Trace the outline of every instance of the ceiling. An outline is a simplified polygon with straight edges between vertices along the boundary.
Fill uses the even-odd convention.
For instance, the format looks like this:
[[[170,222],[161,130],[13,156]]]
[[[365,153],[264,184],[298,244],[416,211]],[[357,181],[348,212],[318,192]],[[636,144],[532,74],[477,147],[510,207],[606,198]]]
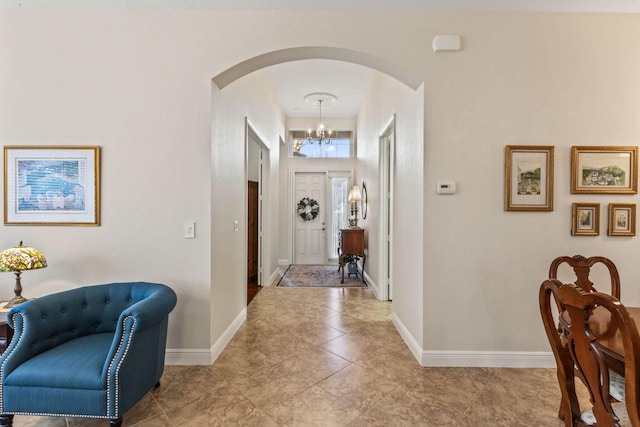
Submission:
[[[329,93],[336,96],[337,100],[333,103],[323,103],[322,113],[323,117],[355,117],[359,110],[373,73],[371,69],[358,65],[341,61],[331,60],[300,60],[272,66],[267,69],[273,81],[277,95],[286,117],[314,117],[319,115],[319,107],[317,103],[306,103],[303,98],[309,93],[320,92]]]

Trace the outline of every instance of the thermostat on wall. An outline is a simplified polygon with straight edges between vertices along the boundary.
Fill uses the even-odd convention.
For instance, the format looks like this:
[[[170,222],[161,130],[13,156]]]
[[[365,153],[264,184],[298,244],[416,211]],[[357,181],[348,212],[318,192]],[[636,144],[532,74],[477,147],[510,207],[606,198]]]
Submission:
[[[454,194],[456,191],[456,183],[452,181],[442,181],[437,183],[437,194]]]

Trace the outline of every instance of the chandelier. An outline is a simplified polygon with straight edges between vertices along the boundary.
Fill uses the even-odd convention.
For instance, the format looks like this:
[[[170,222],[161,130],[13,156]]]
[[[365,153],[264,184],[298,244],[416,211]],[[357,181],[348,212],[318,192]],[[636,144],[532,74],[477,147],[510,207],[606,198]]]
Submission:
[[[307,142],[313,144],[316,140],[320,144],[324,143],[326,144],[330,144],[332,131],[326,128],[322,120],[322,107],[323,103],[332,103],[337,100],[337,96],[327,93],[318,92],[314,93],[310,93],[303,98],[306,103],[317,102],[319,109],[319,121],[315,130],[311,129],[307,129]]]

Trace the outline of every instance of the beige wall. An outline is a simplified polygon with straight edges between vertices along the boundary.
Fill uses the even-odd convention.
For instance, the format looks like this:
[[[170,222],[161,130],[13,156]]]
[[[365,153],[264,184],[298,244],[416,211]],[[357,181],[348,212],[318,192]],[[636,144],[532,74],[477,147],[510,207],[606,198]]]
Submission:
[[[456,357],[468,364],[484,352],[494,352],[485,364],[511,363],[524,353],[526,363],[534,365],[538,352],[549,352],[538,314],[537,290],[552,258],[560,254],[605,255],[615,260],[621,273],[623,302],[640,305],[640,289],[633,284],[640,271],[635,258],[640,238],[607,238],[604,214],[599,237],[570,237],[571,202],[600,201],[604,213],[608,202],[638,203],[638,196],[569,195],[569,154],[571,145],[636,145],[640,139],[637,116],[640,109],[640,16],[596,14],[430,13],[287,11],[0,11],[0,142],[4,144],[78,144],[102,146],[102,224],[99,228],[1,226],[0,246],[8,247],[22,240],[42,250],[49,257],[49,268],[24,274],[25,295],[32,296],[77,285],[120,280],[165,281],[178,291],[179,303],[171,318],[169,346],[179,360],[180,353],[217,353],[244,312],[244,231],[233,233],[233,220],[244,218],[244,141],[244,119],[248,116],[261,135],[274,146],[284,131],[284,120],[265,76],[257,73],[212,93],[211,78],[239,62],[277,49],[306,46],[338,46],[375,56],[424,77],[424,85],[415,95],[425,114],[413,112],[417,126],[424,120],[424,133],[412,136],[411,151],[398,151],[398,168],[406,170],[398,191],[397,215],[416,214],[415,225],[407,221],[402,237],[412,231],[413,243],[422,236],[422,248],[406,256],[416,266],[399,272],[394,310],[424,363],[445,363]],[[555,211],[550,213],[503,212],[504,145],[536,144],[556,146]],[[277,204],[281,197],[277,150],[271,150],[271,228],[278,234]],[[464,40],[461,53],[434,54],[429,47],[434,34],[460,34]],[[435,183],[442,178],[458,182],[458,195],[436,196]],[[195,219],[197,239],[183,239],[183,221]],[[268,265],[275,271],[280,248],[272,237]],[[363,176],[374,176],[375,154],[362,160]],[[12,281],[8,274],[0,294],[0,298],[10,296]],[[413,201],[421,183],[424,198],[418,206]],[[319,20],[325,24],[324,31],[309,31]]]
[[[640,288],[634,284],[640,269],[634,255],[640,247],[638,238],[606,237],[607,203],[638,203],[638,195],[571,195],[569,189],[571,145],[637,145],[640,140],[637,116],[640,109],[640,52],[638,43],[640,15],[554,14],[483,14],[443,16],[437,26],[439,32],[461,33],[465,42],[462,53],[429,55],[425,92],[425,157],[427,164],[425,182],[425,350],[443,351],[544,351],[548,349],[539,321],[537,291],[552,259],[559,255],[601,255],[613,258],[620,268],[624,302],[632,305],[640,303]],[[504,146],[510,144],[555,145],[555,210],[550,213],[503,211]],[[571,202],[601,202],[601,235],[597,237],[574,237],[570,236]],[[456,179],[459,192],[453,197],[437,196],[433,190],[438,179]]]
[[[277,213],[273,209],[279,198],[279,191],[271,175],[271,170],[279,170],[279,136],[283,134],[284,117],[277,103],[266,71],[258,71],[228,86],[223,91],[213,88],[212,175],[211,295],[209,299],[212,316],[211,338],[214,357],[219,354],[235,329],[246,316],[247,269],[246,264],[247,243],[246,178],[246,168],[247,154],[245,142],[245,116],[268,148],[270,169],[266,176],[265,188],[264,239],[271,243],[277,236]],[[263,249],[265,272],[267,278],[276,267],[270,243]],[[234,228],[234,221],[238,221],[238,232]]]
[[[385,286],[381,269],[383,236],[381,226],[381,202],[384,198],[379,180],[381,167],[379,138],[393,120],[395,129],[394,171],[393,180],[392,244],[393,262],[391,267],[393,288],[393,310],[396,323],[407,339],[417,341],[415,345],[422,346],[423,315],[421,304],[416,304],[416,300],[422,300],[423,290],[422,272],[423,268],[423,169],[422,110],[422,88],[414,90],[394,79],[380,73],[375,73],[358,118],[358,129],[359,185],[364,180],[367,184],[369,204],[367,219],[361,222],[366,231],[369,254],[367,259],[368,271],[374,285],[379,288]]]

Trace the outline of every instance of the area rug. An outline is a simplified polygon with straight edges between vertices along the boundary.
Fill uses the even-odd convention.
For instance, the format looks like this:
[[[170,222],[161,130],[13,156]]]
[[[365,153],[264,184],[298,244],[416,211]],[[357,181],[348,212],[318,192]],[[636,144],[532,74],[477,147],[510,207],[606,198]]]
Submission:
[[[341,277],[341,271],[339,271],[337,265],[290,265],[276,286],[289,287],[365,287],[359,272],[358,277],[354,275],[349,276],[345,270],[344,283],[340,283]]]

